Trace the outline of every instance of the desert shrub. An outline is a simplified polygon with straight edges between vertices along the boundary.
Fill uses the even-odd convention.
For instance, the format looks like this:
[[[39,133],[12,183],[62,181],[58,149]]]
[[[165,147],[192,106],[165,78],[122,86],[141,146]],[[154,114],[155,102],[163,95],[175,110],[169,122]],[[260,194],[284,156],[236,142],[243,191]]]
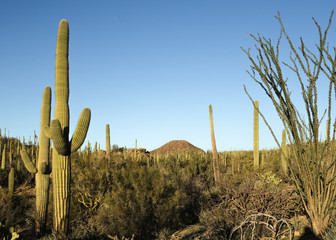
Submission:
[[[33,202],[31,198],[31,188],[27,187],[21,187],[19,195],[15,194],[12,198],[9,197],[7,189],[0,188],[0,222],[3,229],[7,229],[14,228],[15,232],[19,230],[21,226],[26,225],[26,221],[31,222],[33,218],[28,214],[32,207]]]
[[[9,171],[0,169],[0,188],[3,187],[1,188],[6,188],[8,184],[8,175]]]
[[[193,159],[188,162],[182,160],[177,163],[177,159],[165,160],[164,167],[146,159],[123,161],[114,157],[109,163],[107,159],[103,159],[92,161],[92,155],[90,161],[84,161],[74,157],[73,163],[72,217],[73,215],[72,228],[79,238],[103,238],[107,236],[125,236],[130,237],[135,234],[136,239],[153,239],[155,234],[165,228],[175,230],[183,226],[196,222],[200,211],[203,192],[205,185],[203,177],[198,176],[202,171],[203,167],[199,163],[199,170],[191,169]]]
[[[328,227],[323,235],[323,239],[326,240],[332,240],[336,239],[336,222],[334,218],[333,221],[331,221]]]
[[[222,212],[220,208],[213,208],[215,209],[201,211],[199,215],[199,224],[205,228],[206,229],[207,229],[206,233],[203,233],[203,235],[207,236],[207,239],[227,239],[228,235],[229,232],[231,228],[230,227],[227,223],[225,217],[226,216],[222,214]]]
[[[299,197],[294,188],[286,184],[281,185],[276,191],[264,185],[257,185],[259,178],[252,174],[246,177],[243,181],[239,183],[238,187],[226,187],[220,197],[221,201],[218,206],[221,210],[223,215],[226,216],[227,223],[234,225],[251,213],[259,212],[269,214],[277,218],[284,218],[288,219],[295,215],[295,213],[303,213],[303,207]]]

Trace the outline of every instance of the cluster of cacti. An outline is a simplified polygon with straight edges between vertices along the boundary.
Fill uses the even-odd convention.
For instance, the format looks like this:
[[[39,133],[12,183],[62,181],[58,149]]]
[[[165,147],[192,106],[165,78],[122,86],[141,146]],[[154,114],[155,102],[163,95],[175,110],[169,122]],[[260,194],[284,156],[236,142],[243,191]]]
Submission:
[[[55,111],[54,118],[50,123],[50,127],[46,126],[44,128],[44,134],[53,140],[52,167],[53,200],[54,202],[54,217],[53,222],[54,226],[53,231],[62,234],[67,234],[69,227],[70,201],[70,179],[71,173],[70,154],[78,150],[84,142],[88,130],[91,113],[89,108],[85,108],[82,112],[71,140],[69,140],[69,108],[68,104],[69,94],[68,51],[69,29],[67,21],[63,19],[60,21],[57,39],[55,73]]]
[[[50,172],[52,172],[54,215],[53,221],[54,225],[53,231],[62,235],[66,235],[69,228],[70,186],[70,177],[71,173],[70,164],[70,154],[78,150],[84,141],[88,130],[91,114],[90,109],[85,108],[82,112],[71,140],[69,140],[69,111],[68,100],[69,96],[68,63],[68,48],[69,32],[67,20],[62,20],[59,25],[56,50],[55,97],[55,110],[54,119],[50,122],[51,100],[51,91],[50,87],[46,87],[44,91],[41,110],[41,124],[39,148],[34,150],[33,145],[30,152],[31,160],[25,148],[23,148],[20,153],[25,166],[30,173],[35,174],[36,186],[36,232],[45,232],[49,192],[49,188]],[[9,163],[11,168],[8,179],[8,187],[10,196],[12,196],[14,191],[14,173],[12,153],[13,148],[10,144],[9,159]],[[3,149],[1,168],[6,169],[6,159],[7,155],[6,146]],[[50,139],[53,139],[52,160],[52,164],[49,163]],[[34,131],[34,136],[33,143],[30,139],[29,143],[35,145],[38,140]]]
[[[50,87],[46,87],[43,94],[41,113],[41,126],[38,149],[31,148],[30,158],[24,146],[20,152],[21,157],[26,168],[30,173],[35,174],[36,188],[36,232],[45,232],[46,228],[49,193],[49,189],[50,173],[52,177],[54,212],[53,225],[54,223],[53,231],[56,233],[67,234],[69,229],[70,199],[71,153],[76,152],[82,145],[86,137],[90,122],[91,113],[89,108],[83,109],[72,138],[69,138],[70,127],[69,118],[69,93],[68,52],[69,30],[68,24],[66,20],[62,20],[59,25],[57,40],[56,54],[55,93],[55,110],[54,119],[50,121],[51,101],[51,91]],[[10,171],[8,177],[8,188],[9,196],[12,197],[14,192],[14,169],[13,156],[14,146],[9,141],[9,153],[6,149],[6,143],[3,147],[0,141],[1,164],[1,169],[6,169],[6,162],[9,161]],[[219,186],[221,181],[221,174],[219,160],[219,155],[217,151],[214,130],[212,105],[209,105],[210,126],[213,160],[213,165],[214,179],[216,186]],[[260,168],[259,151],[259,103],[255,100],[254,105],[253,142],[253,166],[256,171]],[[281,165],[284,172],[287,173],[288,169],[286,159],[286,133],[284,129],[282,137]],[[147,158],[147,165],[163,163],[170,157],[169,152],[164,156],[157,153],[151,158]],[[239,157],[233,159],[230,154],[231,167],[232,175],[236,172],[241,172],[242,168]],[[106,157],[110,160],[110,152],[111,148],[110,139],[110,126],[106,123]],[[132,155],[128,157],[125,146],[123,154],[124,159],[142,160],[142,155],[137,156],[137,140],[135,140],[135,148]],[[192,157],[190,153],[176,155],[176,164],[180,164],[182,160],[185,161],[192,161]],[[52,160],[52,165],[50,161],[50,139],[53,139]],[[91,155],[91,145],[88,141],[87,151],[83,151],[83,154]],[[223,153],[223,163],[226,168],[228,159],[227,153]],[[265,154],[261,153],[261,164],[263,167],[265,160]],[[94,153],[98,155],[98,143],[95,141]],[[17,170],[21,169],[19,160],[17,163]],[[36,135],[34,132],[34,147],[36,144]],[[202,158],[205,158],[205,153],[202,153]],[[0,139],[1,141],[1,129],[0,131]],[[20,150],[19,144],[17,150]],[[36,155],[36,159],[32,156]]]
[[[259,104],[257,100],[254,103],[254,114],[253,133],[253,140],[254,162],[254,169],[256,170],[258,169],[260,164],[259,161]]]

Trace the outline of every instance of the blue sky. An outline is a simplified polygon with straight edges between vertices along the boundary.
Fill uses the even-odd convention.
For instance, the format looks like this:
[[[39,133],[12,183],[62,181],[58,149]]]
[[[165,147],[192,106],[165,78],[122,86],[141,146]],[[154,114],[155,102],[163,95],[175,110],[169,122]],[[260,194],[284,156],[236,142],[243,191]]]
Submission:
[[[243,89],[244,83],[253,98],[259,100],[260,109],[265,115],[277,136],[281,137],[282,125],[270,101],[246,72],[249,67],[249,60],[240,48],[253,47],[254,43],[248,33],[257,34],[276,40],[281,29],[274,16],[279,10],[287,31],[295,43],[301,35],[310,45],[318,38],[312,17],[325,27],[331,12],[336,5],[336,1],[279,1],[169,0],[60,1],[0,1],[0,79],[1,83],[0,102],[0,128],[10,130],[10,136],[30,138],[35,130],[39,133],[41,100],[44,87],[51,86],[54,95],[55,53],[58,24],[61,19],[68,19],[70,30],[69,59],[70,93],[70,133],[74,131],[81,110],[85,107],[91,108],[92,117],[87,139],[90,143],[98,142],[105,150],[105,125],[110,124],[111,143],[121,146],[133,147],[136,138],[139,146],[152,150],[172,140],[185,140],[205,150],[211,149],[208,105],[212,103],[214,115],[214,126],[218,150],[248,150],[253,148],[253,107]],[[276,145],[265,124],[260,121],[260,149],[273,149]],[[299,100],[300,94],[295,76],[288,71],[289,85]],[[335,36],[336,24],[332,24],[329,37],[330,45],[335,46]],[[288,45],[283,40],[280,52],[286,61],[288,54]],[[323,92],[319,96],[324,110],[327,99]],[[326,86],[322,80],[321,89]]]

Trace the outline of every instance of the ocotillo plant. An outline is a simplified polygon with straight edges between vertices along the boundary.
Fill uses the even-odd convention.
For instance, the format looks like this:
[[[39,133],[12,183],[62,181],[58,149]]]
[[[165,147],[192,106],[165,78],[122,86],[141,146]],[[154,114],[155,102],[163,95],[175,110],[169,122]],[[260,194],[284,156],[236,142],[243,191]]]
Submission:
[[[36,185],[35,189],[36,193],[36,233],[44,233],[46,229],[47,216],[47,212],[49,196],[50,165],[49,161],[49,157],[50,139],[46,137],[42,129],[46,126],[50,125],[51,99],[51,91],[50,87],[46,87],[43,94],[41,113],[40,131],[39,154],[36,163],[36,167],[30,159],[24,147],[21,151],[21,157],[23,161],[25,166],[30,173],[35,173],[35,179]]]
[[[212,106],[210,103],[209,107],[210,123],[211,140],[212,144],[213,156],[213,164],[214,176],[215,184],[218,186],[220,182],[220,169],[219,164],[218,155],[216,147],[215,137],[214,133],[213,116]]]
[[[54,118],[51,122],[50,127],[45,127],[44,130],[47,136],[53,140],[52,167],[53,198],[54,206],[54,217],[53,221],[54,225],[53,232],[62,235],[67,235],[69,227],[70,199],[70,180],[71,170],[70,157],[71,153],[77,151],[84,142],[90,122],[91,112],[89,108],[83,109],[71,140],[69,142],[69,108],[68,104],[69,96],[68,50],[69,34],[69,29],[68,22],[64,19],[60,21],[58,32],[56,49],[55,84],[55,113]]]
[[[259,167],[259,112],[258,114],[259,104],[257,100],[254,103],[254,115],[253,134],[253,150],[254,164],[254,168],[256,171]]]
[[[106,154],[109,160],[110,156],[110,147],[111,149],[110,142],[110,128],[109,124],[106,124]]]
[[[318,39],[313,49],[309,48],[301,38],[299,42],[299,46],[295,46],[285,28],[279,13],[275,16],[280,25],[281,34],[276,42],[267,37],[252,35],[257,56],[253,57],[249,49],[244,51],[251,62],[249,74],[256,83],[261,86],[273,104],[287,132],[287,138],[290,143],[290,158],[287,157],[291,177],[299,194],[306,212],[309,217],[315,235],[321,236],[326,230],[336,213],[336,190],[335,156],[336,152],[331,139],[328,135],[325,143],[320,143],[320,122],[318,96],[326,97],[328,104],[327,110],[323,113],[327,118],[328,125],[334,119],[333,114],[334,107],[331,106],[333,86],[336,78],[336,61],[334,47],[329,46],[327,36],[331,27],[334,10],[332,10],[327,26],[323,29],[313,17],[313,21],[317,29]],[[299,111],[293,100],[292,92],[287,84],[287,78],[283,66],[290,68],[297,77],[299,91],[305,105],[304,112]],[[283,54],[279,54],[280,44],[283,35],[290,48],[290,57],[287,61],[282,58]],[[318,95],[317,83],[326,79],[329,84],[328,93]],[[279,147],[281,147],[269,125],[265,122],[269,128]],[[332,129],[328,128],[327,135],[335,131],[335,124]],[[251,96],[247,93],[251,100]]]

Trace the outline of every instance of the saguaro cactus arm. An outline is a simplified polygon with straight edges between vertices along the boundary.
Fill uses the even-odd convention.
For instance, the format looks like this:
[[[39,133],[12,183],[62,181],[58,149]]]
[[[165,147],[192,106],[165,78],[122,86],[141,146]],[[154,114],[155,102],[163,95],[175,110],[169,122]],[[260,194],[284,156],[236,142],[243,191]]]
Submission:
[[[63,133],[60,121],[57,119],[53,119],[50,124],[50,128],[51,138],[53,139],[54,145],[55,148],[60,155],[65,156],[69,155],[70,153],[69,143],[66,138],[66,137]]]
[[[71,146],[71,152],[75,152],[76,151],[80,148],[84,141],[86,137],[90,122],[91,114],[91,112],[89,108],[84,108],[81,113],[78,123],[72,138],[70,142]]]
[[[37,173],[37,169],[34,164],[30,159],[26,150],[27,149],[22,149],[20,152],[21,157],[26,168],[30,173],[35,173],[33,174]]]

